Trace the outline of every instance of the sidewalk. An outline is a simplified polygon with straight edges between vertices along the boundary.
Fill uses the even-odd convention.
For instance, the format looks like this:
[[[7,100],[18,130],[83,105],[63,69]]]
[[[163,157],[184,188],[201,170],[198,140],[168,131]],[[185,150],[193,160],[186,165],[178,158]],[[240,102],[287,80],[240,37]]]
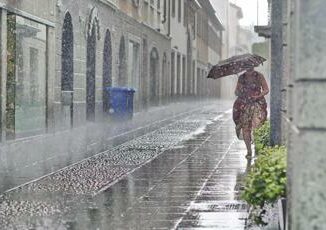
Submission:
[[[0,199],[0,229],[48,228],[61,229],[198,229],[202,228],[215,229],[244,229],[245,219],[247,215],[247,206],[239,200],[239,188],[238,183],[246,169],[245,146],[236,139],[230,112],[224,112],[229,106],[212,104],[202,108],[200,112],[193,113],[162,128],[135,139],[106,152],[92,157],[39,180],[7,193]]]
[[[86,158],[109,149],[171,123],[180,118],[200,109],[200,108],[213,103],[220,104],[225,104],[224,102],[220,102],[216,101],[198,101],[174,103],[158,107],[153,107],[146,111],[136,113],[134,117],[131,121],[120,123],[102,123],[104,122],[86,124],[82,127],[78,127],[71,130],[61,131],[18,140],[5,143],[0,143],[0,193],[24,183],[56,171]]]

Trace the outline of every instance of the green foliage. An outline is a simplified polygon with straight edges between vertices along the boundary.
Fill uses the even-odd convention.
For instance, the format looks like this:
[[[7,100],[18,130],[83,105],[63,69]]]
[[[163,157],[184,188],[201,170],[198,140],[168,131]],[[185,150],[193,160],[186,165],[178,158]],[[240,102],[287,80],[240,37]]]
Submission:
[[[266,121],[262,126],[254,130],[254,137],[255,151],[256,155],[259,155],[266,147],[270,146],[270,122],[268,121]]]
[[[260,154],[256,160],[254,164],[250,170],[245,180],[245,189],[241,197],[248,202],[252,206],[254,210],[253,218],[257,224],[264,224],[262,217],[265,212],[264,208],[265,204],[272,204],[276,202],[280,197],[284,197],[286,194],[286,149],[283,145],[282,147],[277,146],[275,147],[267,147],[260,150]]]

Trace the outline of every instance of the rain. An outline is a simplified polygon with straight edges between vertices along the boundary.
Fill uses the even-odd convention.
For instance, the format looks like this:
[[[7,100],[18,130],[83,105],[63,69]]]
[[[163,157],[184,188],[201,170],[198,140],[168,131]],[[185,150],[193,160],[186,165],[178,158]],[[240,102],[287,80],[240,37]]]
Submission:
[[[285,0],[82,0],[0,0],[0,219],[0,229],[17,230],[55,229],[59,230],[154,229],[188,230],[203,229],[250,230],[291,230],[322,229],[325,225],[325,192],[322,186],[325,176],[324,138],[325,134],[324,109],[324,39],[320,39],[326,26],[322,16],[326,6],[323,1]]]

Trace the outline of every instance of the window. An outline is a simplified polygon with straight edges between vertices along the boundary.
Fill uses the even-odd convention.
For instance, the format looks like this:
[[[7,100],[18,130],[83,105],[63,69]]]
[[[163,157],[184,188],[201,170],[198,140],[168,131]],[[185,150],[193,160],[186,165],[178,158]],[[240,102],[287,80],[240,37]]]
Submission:
[[[171,54],[171,77],[170,81],[171,85],[170,84],[171,88],[171,94],[172,96],[175,95],[175,54],[173,51]]]
[[[63,26],[62,35],[62,62],[61,85],[62,91],[73,91],[73,71],[74,73],[73,66],[73,50],[74,52],[73,45],[73,28],[71,15],[68,12],[65,17]]]
[[[202,27],[202,16],[200,12],[198,12],[197,17],[197,29],[196,27],[197,31],[197,35],[200,37],[202,37],[201,31]]]
[[[131,87],[136,89],[136,91],[134,97],[134,105],[138,106],[140,99],[140,91],[139,93],[140,85],[140,45],[139,43],[132,40],[129,40],[128,49],[128,87]],[[135,107],[135,110],[139,109],[137,108],[139,107]]]
[[[187,88],[186,83],[186,58],[184,55],[182,58],[182,94],[185,95],[186,95],[186,86]]]
[[[167,16],[167,8],[166,10],[167,6],[167,2],[166,1],[168,0],[164,0],[163,5],[163,21],[165,21]]]
[[[73,61],[74,57],[73,30],[72,20],[71,16],[69,12],[67,12],[64,19],[62,33],[62,41],[61,54],[62,52],[61,61],[61,80],[62,100],[63,110],[65,114],[71,114],[68,116],[64,116],[63,123],[66,127],[70,126],[71,128],[73,125],[73,93],[74,77],[73,79],[74,71],[74,65]]]
[[[183,22],[185,27],[187,23],[190,24],[190,21],[188,17],[189,11],[188,13],[189,9],[186,4],[186,1],[184,1],[184,7],[183,5],[184,11],[184,19]]]
[[[176,0],[172,0],[172,17],[175,17],[175,10],[176,6],[175,6],[176,4]]]
[[[156,19],[155,16],[154,8],[152,6],[150,9],[150,25],[153,27],[157,26],[155,25],[155,21],[154,20]]]
[[[45,131],[46,125],[46,79],[47,75],[46,62],[46,51],[47,43],[46,26],[31,20],[12,14],[8,14],[7,23],[7,43],[8,55],[7,59],[8,63],[7,70],[7,111],[6,115],[7,123],[7,138],[12,139],[16,137],[31,135],[40,133]]]
[[[160,10],[161,6],[160,0],[157,0],[157,9]]]
[[[140,65],[140,54],[139,49],[140,51],[140,47],[139,43],[129,40],[128,55],[128,85],[137,89],[139,88],[139,81],[140,75],[139,77]]]
[[[181,22],[181,17],[182,11],[181,4],[181,0],[178,0],[178,22]]]
[[[177,95],[181,95],[182,87],[181,71],[181,57],[179,53],[177,55],[177,62],[176,66],[177,70],[177,82],[176,86],[177,90]]]
[[[147,2],[144,2],[144,7],[142,8],[143,10],[143,19],[147,24],[148,22],[148,12],[149,6]]]

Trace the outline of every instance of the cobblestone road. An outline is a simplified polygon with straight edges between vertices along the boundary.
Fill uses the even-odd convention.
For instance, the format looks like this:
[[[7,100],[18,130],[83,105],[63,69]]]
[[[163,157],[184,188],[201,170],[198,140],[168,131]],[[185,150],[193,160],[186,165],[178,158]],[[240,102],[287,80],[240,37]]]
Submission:
[[[245,171],[247,166],[244,156],[244,145],[235,139],[234,128],[231,118],[231,112],[227,112],[228,104],[214,104],[204,107],[201,111],[178,120],[173,123],[102,153],[65,168],[57,172],[3,194],[0,199],[0,229],[201,229],[244,229],[245,220],[247,216],[247,206],[239,200],[239,188],[238,183]]]

